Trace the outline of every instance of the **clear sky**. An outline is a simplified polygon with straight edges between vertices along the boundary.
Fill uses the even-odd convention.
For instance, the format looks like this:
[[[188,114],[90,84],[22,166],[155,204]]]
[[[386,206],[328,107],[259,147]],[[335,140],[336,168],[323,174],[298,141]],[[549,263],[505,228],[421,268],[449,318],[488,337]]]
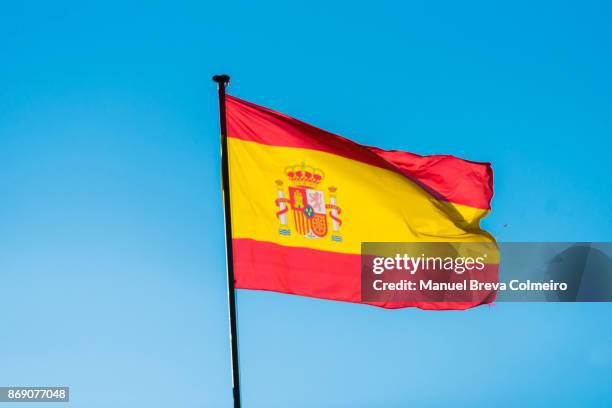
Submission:
[[[612,185],[610,155],[612,128],[612,7],[605,1],[430,2],[338,2],[310,1],[244,2],[110,1],[98,2],[4,2],[0,18],[0,385],[70,385],[72,407],[229,407],[231,403],[229,352],[216,90],[210,75],[226,72],[232,76],[230,93],[291,115],[360,142],[424,154],[447,153],[494,164],[496,196],[484,226],[501,241],[612,241]],[[612,304],[499,304],[462,312],[427,312],[414,309],[392,310],[278,294],[241,291],[238,295],[240,345],[244,407],[292,407],[605,406],[612,402]]]

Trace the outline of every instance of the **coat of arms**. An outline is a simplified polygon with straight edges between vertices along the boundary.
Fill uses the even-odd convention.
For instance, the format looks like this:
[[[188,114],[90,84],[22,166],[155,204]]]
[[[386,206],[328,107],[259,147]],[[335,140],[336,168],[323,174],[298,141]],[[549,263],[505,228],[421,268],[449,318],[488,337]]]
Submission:
[[[339,217],[341,211],[336,202],[336,187],[330,186],[328,190],[329,194],[329,202],[325,201],[325,193],[320,186],[326,176],[321,169],[303,164],[286,167],[285,173],[290,184],[286,197],[282,179],[276,181],[278,193],[275,203],[279,208],[276,214],[280,223],[279,234],[284,235],[291,235],[291,228],[288,215],[291,210],[293,228],[298,234],[308,238],[319,239],[327,236],[330,228],[327,216],[331,221],[331,241],[341,242],[340,229],[342,222]]]

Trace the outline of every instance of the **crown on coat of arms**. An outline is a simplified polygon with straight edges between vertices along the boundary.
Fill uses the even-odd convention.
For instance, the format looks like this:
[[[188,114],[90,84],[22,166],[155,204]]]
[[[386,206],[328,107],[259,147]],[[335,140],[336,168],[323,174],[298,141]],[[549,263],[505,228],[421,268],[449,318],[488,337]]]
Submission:
[[[287,176],[291,183],[297,186],[301,186],[314,188],[320,183],[321,183],[325,176],[323,170],[307,165],[303,161],[300,165],[287,166],[285,169],[286,176]]]

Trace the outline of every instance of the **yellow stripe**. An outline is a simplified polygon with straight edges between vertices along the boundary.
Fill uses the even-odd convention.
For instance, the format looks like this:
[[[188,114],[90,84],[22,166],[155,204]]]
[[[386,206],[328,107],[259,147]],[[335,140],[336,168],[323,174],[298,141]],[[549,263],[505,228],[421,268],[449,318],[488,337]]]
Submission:
[[[332,154],[308,149],[264,145],[253,142],[229,138],[230,181],[233,233],[233,238],[248,238],[295,247],[303,247],[345,253],[360,253],[361,242],[494,242],[493,238],[479,228],[478,222],[489,211],[437,200],[406,177],[390,171]],[[341,209],[340,218],[342,222],[340,229],[341,242],[332,241],[332,220],[327,214],[328,232],[325,237],[316,239],[302,236],[297,233],[291,208],[286,214],[291,235],[284,235],[279,232],[281,226],[276,214],[279,209],[275,203],[278,196],[277,179],[283,182],[282,188],[284,196],[288,198],[288,187],[292,185],[285,174],[285,167],[303,163],[324,170],[325,177],[316,189],[324,192],[326,205],[330,197],[329,186],[337,187],[336,196],[337,204]]]

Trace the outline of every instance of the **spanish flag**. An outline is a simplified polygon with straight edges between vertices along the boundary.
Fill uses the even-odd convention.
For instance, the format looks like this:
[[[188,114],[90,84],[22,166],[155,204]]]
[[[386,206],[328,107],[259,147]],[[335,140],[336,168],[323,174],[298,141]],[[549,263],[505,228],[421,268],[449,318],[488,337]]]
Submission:
[[[476,302],[363,302],[361,298],[361,243],[366,242],[494,242],[493,237],[480,228],[479,222],[490,210],[493,178],[490,164],[467,161],[448,155],[423,156],[401,151],[389,151],[359,144],[264,107],[227,95],[225,101],[226,109],[232,244],[236,288],[272,291],[324,299],[373,304],[387,308],[414,307],[425,309],[463,309],[491,301],[490,296]]]

